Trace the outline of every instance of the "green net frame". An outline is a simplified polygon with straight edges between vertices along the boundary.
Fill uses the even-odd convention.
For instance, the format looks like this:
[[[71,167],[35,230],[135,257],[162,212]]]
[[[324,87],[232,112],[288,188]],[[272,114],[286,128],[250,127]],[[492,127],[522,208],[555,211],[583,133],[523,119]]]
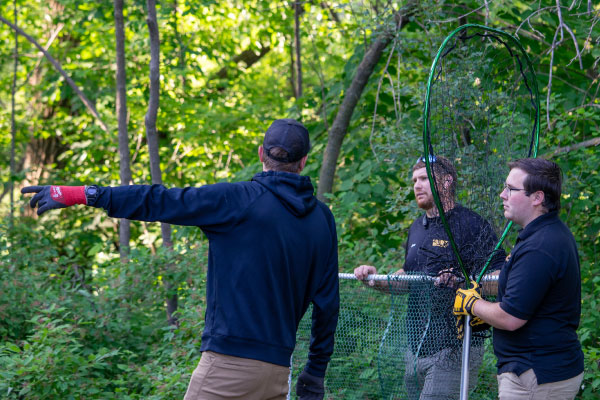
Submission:
[[[474,37],[493,40],[505,48],[507,54],[517,61],[519,70],[530,96],[531,104],[535,113],[532,122],[529,150],[526,154],[520,154],[521,157],[536,157],[538,149],[540,125],[540,109],[539,94],[536,75],[531,61],[519,40],[515,37],[501,30],[477,24],[466,24],[459,27],[449,34],[442,43],[433,61],[428,79],[423,115],[424,122],[423,135],[424,157],[427,171],[435,203],[439,210],[441,219],[448,236],[451,246],[457,258],[465,279],[469,278],[446,218],[435,182],[435,178],[431,164],[431,156],[435,154],[432,144],[432,130],[430,126],[431,114],[432,89],[440,74],[438,67],[442,59],[446,57],[459,45],[457,40],[462,34],[466,38],[463,42]],[[504,226],[495,250],[499,249],[507,236],[512,226],[512,221]],[[478,283],[487,269],[492,257],[492,252],[476,280]],[[468,30],[474,31],[469,35]]]

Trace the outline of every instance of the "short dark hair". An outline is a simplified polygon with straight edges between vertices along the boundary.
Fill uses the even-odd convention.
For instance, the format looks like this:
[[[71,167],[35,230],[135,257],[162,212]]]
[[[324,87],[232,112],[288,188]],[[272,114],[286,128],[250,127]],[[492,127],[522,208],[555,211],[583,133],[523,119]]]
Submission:
[[[441,156],[429,156],[430,164],[433,168],[433,173],[436,180],[446,175],[450,175],[452,178],[452,183],[449,188],[449,194],[454,198],[455,196],[457,180],[457,173],[455,168],[451,161],[445,157]],[[424,157],[420,157],[414,165],[413,168],[413,172],[418,169],[425,168],[426,166]]]
[[[277,157],[279,159],[284,159],[288,156],[288,152],[283,149],[279,147],[272,147],[268,154],[265,151],[264,158],[264,164],[267,170],[287,172],[296,173],[300,173],[300,168],[301,160],[296,161],[287,163],[271,158],[271,156]]]
[[[508,163],[510,169],[518,168],[527,174],[523,183],[526,194],[529,195],[537,191],[542,191],[544,194],[544,201],[541,205],[549,212],[560,210],[560,203],[562,180],[562,173],[559,165],[554,162],[545,159],[537,158],[524,158]]]

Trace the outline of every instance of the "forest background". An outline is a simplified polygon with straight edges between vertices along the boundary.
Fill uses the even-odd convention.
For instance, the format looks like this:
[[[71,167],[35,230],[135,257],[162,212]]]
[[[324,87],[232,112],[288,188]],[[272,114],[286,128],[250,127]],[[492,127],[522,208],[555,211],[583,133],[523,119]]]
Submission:
[[[350,272],[359,262],[377,265],[385,273],[402,264],[406,229],[416,214],[409,177],[411,165],[421,152],[423,102],[429,67],[445,35],[464,23],[482,23],[518,36],[535,65],[542,98],[540,156],[559,162],[565,174],[562,217],[572,230],[580,248],[583,297],[579,333],[586,357],[586,373],[580,398],[596,398],[600,393],[600,277],[596,273],[600,236],[600,186],[598,145],[600,141],[600,4],[591,0],[377,1],[170,0],[155,5],[155,1],[5,0],[0,5],[0,216],[0,398],[93,398],[160,399],[181,398],[197,360],[203,321],[207,242],[200,229],[114,220],[97,210],[80,207],[36,217],[18,191],[27,184],[106,185],[163,183],[169,187],[246,180],[261,169],[256,150],[271,120],[284,117],[300,119],[309,128],[313,145],[305,173],[314,181],[319,197],[329,203],[338,223],[340,272]]]

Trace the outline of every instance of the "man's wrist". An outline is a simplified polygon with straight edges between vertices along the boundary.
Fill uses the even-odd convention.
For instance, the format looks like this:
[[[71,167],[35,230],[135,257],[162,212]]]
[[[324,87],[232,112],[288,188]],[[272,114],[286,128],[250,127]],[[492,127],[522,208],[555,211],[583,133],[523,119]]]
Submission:
[[[51,199],[56,202],[68,207],[73,205],[80,204],[85,204],[84,186],[65,186],[51,185],[49,188],[49,194]]]
[[[477,317],[479,316],[476,313],[476,305],[480,299],[481,300],[483,299],[478,298],[471,304],[471,308],[469,312],[472,316]]]
[[[86,205],[94,205],[98,197],[99,191],[99,187],[96,185],[91,185],[89,186],[85,186],[85,193]]]
[[[468,308],[468,312],[473,315],[475,304],[481,299],[479,298],[474,296],[470,298],[470,299],[467,306]]]

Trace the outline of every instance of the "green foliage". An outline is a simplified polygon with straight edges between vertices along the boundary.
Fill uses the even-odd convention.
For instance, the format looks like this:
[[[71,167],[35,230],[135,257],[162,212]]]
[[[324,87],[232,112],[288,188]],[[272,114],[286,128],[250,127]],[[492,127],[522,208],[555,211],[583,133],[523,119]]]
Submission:
[[[583,301],[580,334],[586,357],[586,373],[581,398],[592,399],[600,393],[600,322],[597,311],[600,286],[597,276],[600,223],[598,157],[594,148],[565,148],[599,138],[598,4],[588,11],[586,1],[563,6],[563,20],[575,33],[583,69],[568,31],[553,53],[553,81],[547,105],[551,41],[559,27],[555,1],[528,2],[501,0],[481,9],[481,2],[424,1],[420,2],[335,2],[305,2],[301,19],[303,97],[293,98],[291,86],[291,48],[294,24],[292,2],[179,0],[157,5],[161,47],[161,97],[157,123],[163,180],[167,186],[198,185],[226,180],[248,179],[261,169],[255,151],[270,120],[280,117],[300,118],[310,130],[313,146],[305,172],[316,185],[328,132],[370,43],[386,28],[394,28],[394,11],[411,12],[408,24],[398,32],[381,57],[351,117],[341,151],[330,205],[338,223],[341,271],[348,272],[360,263],[374,264],[384,273],[401,267],[406,229],[417,214],[410,180],[411,166],[422,151],[423,104],[426,80],[432,59],[445,35],[464,22],[485,23],[518,35],[537,69],[542,102],[541,155],[555,158],[566,172],[562,216],[573,231],[580,247]],[[132,252],[128,264],[118,262],[118,229],[116,221],[83,207],[53,212],[35,220],[15,193],[17,213],[13,230],[0,227],[0,396],[11,398],[89,398],[158,399],[181,398],[197,360],[205,303],[206,240],[198,229],[174,227],[174,251],[161,249],[159,224],[132,223]],[[8,216],[8,181],[17,185],[45,183],[119,185],[115,84],[115,41],[112,2],[51,1],[0,2],[0,15],[12,21],[14,3],[18,10],[18,25],[49,51],[93,103],[110,130],[106,134],[58,72],[29,41],[20,36],[15,113],[17,172],[10,173],[14,32],[0,24],[0,175],[4,183],[0,193],[0,216]],[[144,121],[148,98],[149,50],[144,1],[126,3],[125,18],[128,127],[134,183],[150,183]],[[176,292],[179,298],[178,327],[172,330],[165,323],[164,298]],[[375,380],[371,363],[357,379]],[[341,368],[333,371],[350,379],[357,374]],[[376,398],[376,393],[361,393],[363,397]],[[163,282],[178,283],[167,289]]]
[[[58,256],[49,237],[53,232],[32,229],[24,223],[21,230],[8,232],[3,228],[0,252],[11,255],[2,259],[0,278],[0,359],[1,370],[0,391],[10,398],[46,399],[51,398],[82,398],[105,399],[117,397],[128,399],[148,399],[182,398],[192,369],[198,361],[199,334],[203,326],[205,259],[207,249],[200,238],[198,246],[184,239],[199,240],[193,234],[177,231],[176,236],[181,236],[176,253],[161,251],[158,257],[145,250],[134,250],[129,264],[123,265],[117,260],[96,264],[89,262],[80,266],[80,274],[87,270],[89,275],[83,281],[75,279],[65,267],[80,261],[77,254]],[[162,282],[168,277],[183,282],[178,289],[180,305],[178,328],[166,327],[162,304],[167,292]],[[164,275],[163,266],[167,264],[176,264],[176,272],[173,276]],[[27,251],[15,250],[14,244]],[[27,242],[29,247],[20,247]]]
[[[561,165],[567,172],[565,181],[567,189],[563,197],[563,215],[573,230],[575,236],[578,240],[581,259],[582,293],[582,314],[579,332],[586,360],[586,368],[583,387],[582,398],[589,399],[595,398],[600,390],[600,343],[598,331],[600,324],[600,317],[597,312],[599,305],[597,300],[600,293],[600,278],[596,275],[599,264],[598,252],[600,248],[600,221],[598,205],[596,200],[599,193],[600,182],[597,171],[597,166],[600,159],[596,151],[589,149],[583,151],[575,157],[560,157]]]

